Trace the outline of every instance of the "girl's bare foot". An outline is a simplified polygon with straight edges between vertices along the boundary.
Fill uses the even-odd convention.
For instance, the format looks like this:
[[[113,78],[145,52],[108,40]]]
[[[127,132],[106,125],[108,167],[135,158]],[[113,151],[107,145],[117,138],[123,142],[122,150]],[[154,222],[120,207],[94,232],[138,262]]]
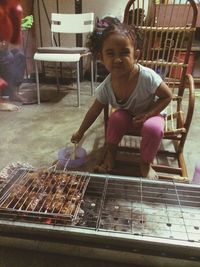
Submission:
[[[1,102],[0,103],[0,111],[18,111],[20,108],[20,106],[15,105],[11,103]]]
[[[94,171],[94,172],[101,173],[108,173],[112,172],[114,166],[116,155],[117,145],[109,144],[106,147],[106,149],[103,156],[103,159],[100,164],[95,166]]]
[[[143,177],[151,179],[156,180],[159,178],[157,173],[156,172],[152,167],[150,163],[147,163],[141,160],[140,165],[140,169],[142,176]]]

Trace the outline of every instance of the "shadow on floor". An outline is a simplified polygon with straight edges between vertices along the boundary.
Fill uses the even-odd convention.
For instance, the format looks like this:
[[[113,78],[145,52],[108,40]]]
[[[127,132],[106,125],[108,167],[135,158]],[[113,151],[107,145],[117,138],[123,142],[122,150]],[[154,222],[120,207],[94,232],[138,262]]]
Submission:
[[[41,103],[46,102],[53,103],[57,103],[61,101],[65,96],[69,95],[71,90],[63,90],[57,91],[56,87],[55,90],[49,89],[41,90],[40,95],[41,93],[40,97]],[[35,91],[31,90],[27,90],[23,89],[25,90],[21,90],[20,95],[29,100],[30,102],[37,103],[37,95]]]

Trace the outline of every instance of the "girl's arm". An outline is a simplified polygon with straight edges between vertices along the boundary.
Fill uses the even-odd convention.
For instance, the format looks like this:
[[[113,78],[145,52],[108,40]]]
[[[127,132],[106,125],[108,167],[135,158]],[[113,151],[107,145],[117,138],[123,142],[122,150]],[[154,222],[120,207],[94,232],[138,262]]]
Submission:
[[[98,100],[95,100],[93,104],[88,111],[85,116],[85,117],[82,122],[79,129],[76,133],[74,133],[71,139],[71,142],[74,143],[78,143],[82,138],[84,134],[87,130],[94,122],[100,114],[103,109],[105,105],[101,104]]]
[[[133,120],[134,123],[142,123],[148,119],[149,118],[157,115],[160,114],[161,111],[165,109],[170,102],[172,98],[172,92],[170,88],[163,82],[162,81],[160,85],[157,89],[155,93],[155,94],[158,98],[156,102],[150,107],[149,111],[145,112],[145,114],[141,114],[137,116],[134,117]]]
[[[156,102],[152,105],[148,113],[149,117],[151,117],[160,114],[160,112],[166,108],[170,102],[172,98],[172,92],[170,88],[163,82],[162,81],[160,85],[157,89],[155,93],[155,94],[158,98]]]

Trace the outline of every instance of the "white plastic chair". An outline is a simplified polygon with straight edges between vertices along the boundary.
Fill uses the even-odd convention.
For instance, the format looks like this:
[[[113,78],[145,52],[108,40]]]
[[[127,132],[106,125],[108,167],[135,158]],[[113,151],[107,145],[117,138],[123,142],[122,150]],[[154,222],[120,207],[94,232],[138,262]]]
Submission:
[[[93,31],[94,25],[94,13],[72,14],[67,14],[51,13],[51,37],[52,47],[39,47],[34,55],[36,76],[37,94],[38,104],[40,104],[40,91],[39,84],[38,65],[38,61],[61,62],[76,63],[77,77],[77,99],[78,107],[80,107],[80,75],[79,71],[80,65],[80,61],[82,57],[89,56],[91,60],[91,94],[93,95],[94,90],[93,81],[93,60],[91,54],[86,47],[70,47],[56,46],[54,39],[56,34],[73,34],[71,33],[77,34],[88,33]],[[57,66],[56,68],[57,86],[59,86],[59,81],[57,73]]]

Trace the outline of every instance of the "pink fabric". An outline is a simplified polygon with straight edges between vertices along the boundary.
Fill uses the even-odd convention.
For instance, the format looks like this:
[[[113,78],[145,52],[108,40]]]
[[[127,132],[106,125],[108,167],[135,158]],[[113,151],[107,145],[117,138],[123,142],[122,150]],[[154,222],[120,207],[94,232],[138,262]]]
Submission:
[[[107,143],[114,144],[119,144],[122,138],[126,134],[133,134],[140,133],[142,137],[140,151],[141,149],[141,156],[142,160],[146,162],[151,163],[155,157],[159,148],[164,132],[164,118],[160,115],[152,117],[145,121],[141,127],[134,127],[132,120],[132,116],[125,110],[117,110],[111,114],[108,122],[108,126],[106,135],[106,139]]]

